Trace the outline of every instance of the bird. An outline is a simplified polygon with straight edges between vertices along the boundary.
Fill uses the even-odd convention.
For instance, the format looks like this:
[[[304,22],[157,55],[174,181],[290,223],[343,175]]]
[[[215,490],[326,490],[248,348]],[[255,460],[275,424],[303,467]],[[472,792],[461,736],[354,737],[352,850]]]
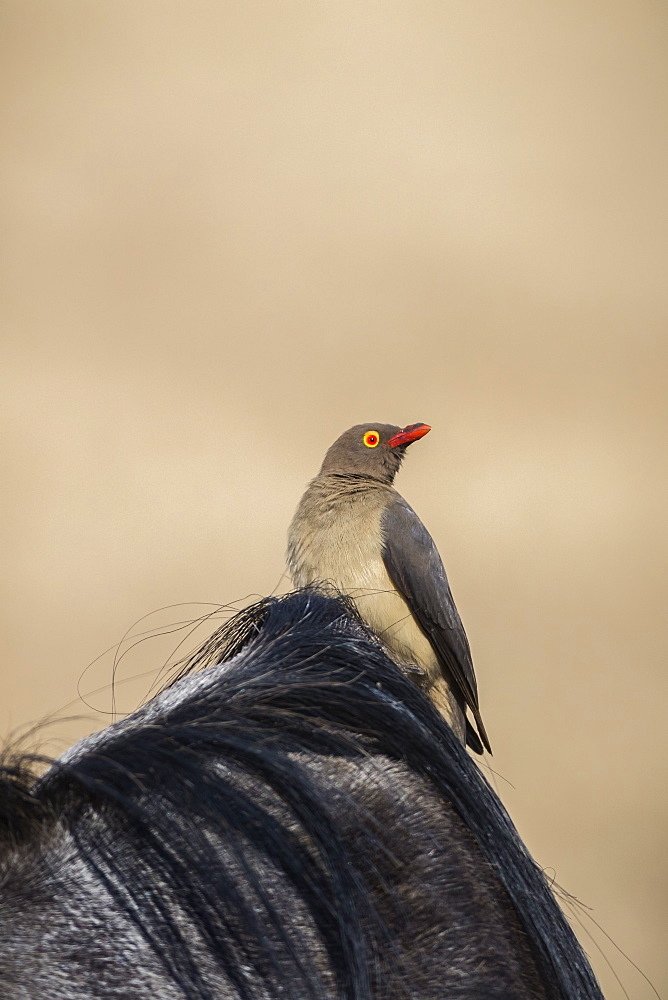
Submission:
[[[342,434],[328,449],[318,475],[310,482],[297,507],[288,532],[287,564],[295,587],[332,588],[351,597],[362,618],[408,674],[428,695],[460,741],[479,754],[492,749],[480,713],[476,678],[469,643],[450,588],[445,568],[433,539],[413,509],[392,485],[409,445],[426,435],[432,428],[424,422],[402,426],[380,423],[357,424]]]

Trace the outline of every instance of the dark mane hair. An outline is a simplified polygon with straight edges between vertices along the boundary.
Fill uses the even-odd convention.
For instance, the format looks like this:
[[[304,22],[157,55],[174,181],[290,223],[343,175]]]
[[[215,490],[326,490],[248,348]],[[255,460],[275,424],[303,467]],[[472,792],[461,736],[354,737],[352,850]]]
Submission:
[[[405,926],[406,899],[394,873],[422,863],[412,851],[409,832],[448,822],[478,860],[482,882],[501,885],[502,903],[526,936],[528,961],[538,974],[539,988],[526,973],[527,997],[602,998],[587,961],[539,868],[528,853],[497,796],[426,697],[396,667],[347,602],[307,591],[256,603],[220,628],[162,693],[127,719],[82,741],[35,779],[26,760],[7,765],[0,775],[0,920],[38,904],[25,898],[26,871],[36,886],[39,855],[46,900],[67,864],[76,864],[92,918],[79,918],[81,940],[98,941],[101,909],[111,934],[117,933],[143,966],[141,984],[129,987],[127,963],[117,970],[99,953],[91,995],[213,999],[305,998],[440,997],[438,982],[419,992],[419,969],[408,966],[402,941],[411,941],[423,928]],[[16,961],[0,943],[0,981],[10,983],[9,998],[21,996]],[[52,992],[29,994],[54,1000],[83,996],[55,976]],[[357,792],[361,780],[376,775],[390,784],[386,798],[372,791]],[[411,889],[410,906],[428,922],[432,914]],[[517,996],[499,982],[485,997]],[[16,945],[26,947],[30,915]],[[432,931],[424,925],[426,964]],[[447,996],[474,997],[463,989]]]

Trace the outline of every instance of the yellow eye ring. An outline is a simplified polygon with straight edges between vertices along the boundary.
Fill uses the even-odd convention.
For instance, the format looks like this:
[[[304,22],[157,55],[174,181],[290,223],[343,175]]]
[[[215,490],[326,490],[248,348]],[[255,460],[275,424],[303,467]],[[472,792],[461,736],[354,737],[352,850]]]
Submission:
[[[378,433],[374,431],[369,431],[364,434],[363,438],[363,442],[367,447],[372,448],[376,447],[379,444],[380,440]]]

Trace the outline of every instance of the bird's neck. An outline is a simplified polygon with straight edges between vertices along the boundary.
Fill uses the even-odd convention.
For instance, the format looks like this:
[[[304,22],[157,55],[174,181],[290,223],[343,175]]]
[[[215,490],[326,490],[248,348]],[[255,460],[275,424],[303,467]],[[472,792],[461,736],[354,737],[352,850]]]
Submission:
[[[352,492],[359,492],[369,490],[385,490],[393,488],[391,480],[376,477],[363,473],[328,473],[321,473],[312,481],[312,485],[321,486],[324,490]]]

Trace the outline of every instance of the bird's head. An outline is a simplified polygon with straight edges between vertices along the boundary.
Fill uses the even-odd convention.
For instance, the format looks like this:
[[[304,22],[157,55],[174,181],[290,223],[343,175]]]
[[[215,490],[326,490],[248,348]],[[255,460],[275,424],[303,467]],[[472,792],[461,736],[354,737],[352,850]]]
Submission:
[[[403,428],[393,425],[373,423],[355,425],[342,434],[328,450],[320,470],[320,474],[342,474],[365,475],[391,484],[398,470],[408,445],[427,434],[432,427],[424,423],[411,424]]]

